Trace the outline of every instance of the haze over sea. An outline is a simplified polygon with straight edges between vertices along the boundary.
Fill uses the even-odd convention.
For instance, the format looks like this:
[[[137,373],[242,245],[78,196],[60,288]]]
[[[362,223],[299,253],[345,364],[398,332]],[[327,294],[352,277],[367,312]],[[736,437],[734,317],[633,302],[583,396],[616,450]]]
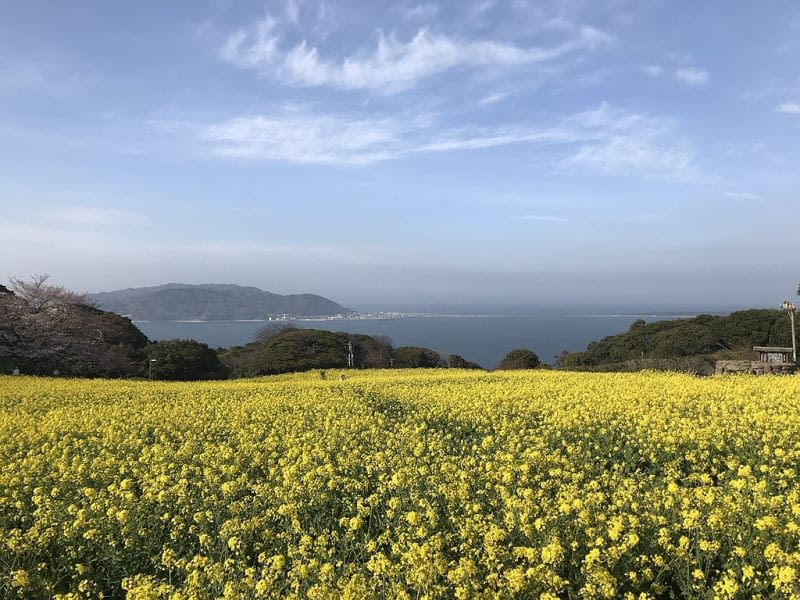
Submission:
[[[556,355],[563,350],[576,351],[583,350],[589,342],[626,331],[632,322],[640,318],[649,321],[679,317],[676,313],[639,315],[631,314],[550,313],[531,315],[432,316],[389,319],[321,320],[305,320],[294,324],[301,327],[390,337],[395,347],[411,345],[429,347],[445,355],[458,354],[488,369],[496,367],[501,358],[511,349],[525,347],[534,351],[543,362],[552,364]],[[240,345],[253,341],[255,334],[265,325],[265,321],[216,321],[200,322],[155,321],[135,323],[151,340],[182,339],[195,339],[212,347]]]

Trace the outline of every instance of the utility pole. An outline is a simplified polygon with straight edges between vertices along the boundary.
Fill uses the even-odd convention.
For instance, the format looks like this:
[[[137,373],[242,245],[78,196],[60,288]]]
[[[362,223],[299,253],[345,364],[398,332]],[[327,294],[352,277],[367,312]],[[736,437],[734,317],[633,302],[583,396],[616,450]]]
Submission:
[[[354,365],[354,354],[352,341],[348,341],[348,346],[347,365],[352,368]]]
[[[789,313],[791,325],[792,342],[793,362],[797,363],[797,346],[796,337],[795,322],[794,318],[796,310],[796,304],[788,301],[784,301],[781,308]]]

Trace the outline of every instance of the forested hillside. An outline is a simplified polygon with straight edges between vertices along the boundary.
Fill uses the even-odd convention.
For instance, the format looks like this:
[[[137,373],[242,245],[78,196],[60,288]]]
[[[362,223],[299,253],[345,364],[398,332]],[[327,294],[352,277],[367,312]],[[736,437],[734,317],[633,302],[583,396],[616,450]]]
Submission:
[[[585,351],[565,354],[559,358],[559,367],[569,369],[616,370],[634,370],[642,368],[672,368],[708,372],[717,358],[751,358],[753,346],[791,346],[790,322],[785,312],[766,309],[752,309],[732,313],[728,316],[702,315],[689,319],[660,321],[648,324],[643,320],[635,321],[627,332],[590,343]]]

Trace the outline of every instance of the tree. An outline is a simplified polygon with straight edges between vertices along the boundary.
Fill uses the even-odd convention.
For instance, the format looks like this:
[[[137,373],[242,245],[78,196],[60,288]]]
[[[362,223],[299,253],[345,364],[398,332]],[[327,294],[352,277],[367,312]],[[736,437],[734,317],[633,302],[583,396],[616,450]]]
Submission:
[[[532,350],[521,348],[512,350],[506,354],[498,366],[499,370],[533,369],[539,367],[541,363],[537,355]]]
[[[363,368],[388,368],[394,352],[391,339],[385,336],[377,336],[373,337],[364,335],[352,335],[351,340],[353,341],[355,358],[356,365]]]
[[[483,369],[480,365],[474,362],[469,361],[458,355],[450,354],[447,360],[448,368],[469,369]]]
[[[446,363],[439,353],[428,348],[412,346],[395,348],[393,359],[394,367],[401,368],[433,368],[446,367]]]
[[[305,329],[288,329],[268,339],[265,343],[256,345],[250,368],[252,374],[273,374],[304,371],[314,369],[346,368],[349,337],[348,334],[321,330]]]
[[[632,323],[629,328],[629,331],[632,332],[642,328],[646,326],[646,321],[643,319],[638,319]]]
[[[221,379],[227,376],[228,370],[220,361],[216,352],[205,344],[192,340],[170,340],[153,343],[147,347],[147,358],[152,362],[152,375],[155,379],[178,380],[188,380]]]
[[[565,362],[570,355],[569,351],[565,349],[560,352],[554,356],[554,364],[555,368],[562,368],[566,366]]]
[[[286,321],[270,321],[258,330],[253,338],[255,342],[265,342],[271,338],[287,330],[297,329],[297,326],[290,322]]]
[[[373,337],[365,335],[309,329],[299,329],[293,326],[281,327],[265,336],[261,336],[261,341],[252,342],[244,346],[232,347],[221,351],[220,358],[230,370],[233,377],[250,377],[258,375],[293,372],[316,369],[347,368],[348,344],[352,344],[355,368],[388,368],[393,355],[392,341],[387,337]]]
[[[147,338],[126,318],[100,310],[87,303],[83,295],[72,292],[61,286],[48,285],[48,275],[37,275],[28,280],[10,279],[10,288],[4,286],[0,298],[0,362],[5,367],[18,367],[24,372],[36,374],[49,374],[57,370],[63,374],[86,376],[125,376],[137,374],[141,371],[142,350],[147,343]]]

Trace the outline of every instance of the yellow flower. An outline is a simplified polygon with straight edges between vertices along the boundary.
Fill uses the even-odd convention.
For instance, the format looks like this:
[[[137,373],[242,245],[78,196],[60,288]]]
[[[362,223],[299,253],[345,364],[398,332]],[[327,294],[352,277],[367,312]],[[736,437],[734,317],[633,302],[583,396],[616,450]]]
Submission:
[[[61,600],[126,593],[128,598],[184,600],[207,597],[382,598],[469,598],[503,596],[652,599],[669,593],[660,581],[678,582],[692,593],[731,598],[762,594],[790,597],[798,591],[800,497],[800,437],[800,378],[715,377],[702,379],[671,373],[468,372],[450,369],[392,371],[353,370],[346,386],[312,373],[223,382],[180,383],[0,377],[0,515],[0,553],[11,567],[0,580],[11,597],[55,597]],[[119,582],[120,565],[142,570],[158,558],[154,575],[132,574]],[[705,574],[704,565],[726,565]]]
[[[27,588],[30,584],[30,579],[26,570],[20,569],[11,571],[11,578],[10,583],[13,588],[22,589]]]

